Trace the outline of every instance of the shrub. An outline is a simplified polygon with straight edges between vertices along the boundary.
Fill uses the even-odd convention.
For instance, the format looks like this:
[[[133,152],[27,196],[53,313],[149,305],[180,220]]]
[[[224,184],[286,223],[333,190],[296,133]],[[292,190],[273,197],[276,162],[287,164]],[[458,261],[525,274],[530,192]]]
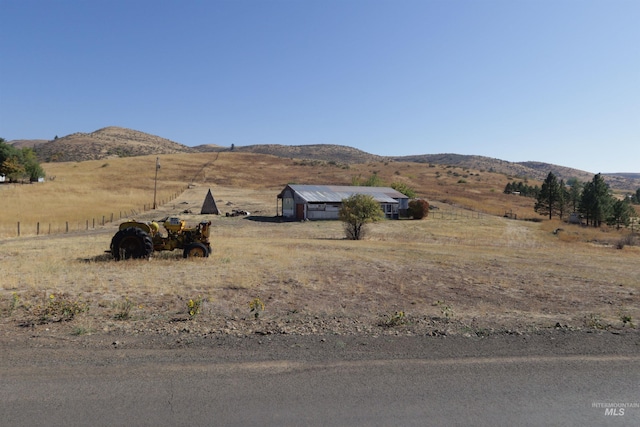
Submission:
[[[626,246],[635,246],[638,244],[638,240],[639,240],[637,236],[633,234],[628,234],[624,236],[616,243],[616,248],[618,249],[622,249]]]
[[[364,237],[365,229],[365,225],[369,223],[378,221],[385,217],[381,209],[380,205],[372,196],[363,194],[356,194],[343,200],[339,215],[340,220],[344,222],[346,237],[351,240],[360,240]]]
[[[429,210],[429,205],[427,201],[423,199],[416,199],[409,201],[408,212],[409,216],[410,216],[417,220],[425,218],[428,214]]]

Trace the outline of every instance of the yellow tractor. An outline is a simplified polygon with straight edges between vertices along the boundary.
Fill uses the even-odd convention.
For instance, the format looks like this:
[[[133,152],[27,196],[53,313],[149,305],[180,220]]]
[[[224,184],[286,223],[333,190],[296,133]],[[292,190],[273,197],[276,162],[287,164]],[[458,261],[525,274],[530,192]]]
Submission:
[[[160,225],[157,221],[143,222],[131,220],[121,223],[118,232],[113,236],[110,247],[110,251],[115,260],[134,259],[148,259],[154,251],[172,251],[176,249],[183,249],[183,258],[196,257],[208,257],[212,251],[209,240],[211,221],[203,221],[193,228],[186,227],[185,221],[171,216],[161,221],[167,233],[165,237],[160,231]]]

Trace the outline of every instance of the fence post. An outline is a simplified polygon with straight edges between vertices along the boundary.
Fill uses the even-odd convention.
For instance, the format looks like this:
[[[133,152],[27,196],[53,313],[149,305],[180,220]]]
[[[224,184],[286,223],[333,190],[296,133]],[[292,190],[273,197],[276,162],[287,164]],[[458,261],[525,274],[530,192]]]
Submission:
[[[37,224],[36,234],[39,235],[40,228],[40,224],[38,221]]]
[[[20,234],[20,223],[18,220],[17,225],[17,235],[19,238]]]
[[[69,231],[69,224],[67,220],[65,223],[65,229],[66,231],[64,232],[68,233]]]

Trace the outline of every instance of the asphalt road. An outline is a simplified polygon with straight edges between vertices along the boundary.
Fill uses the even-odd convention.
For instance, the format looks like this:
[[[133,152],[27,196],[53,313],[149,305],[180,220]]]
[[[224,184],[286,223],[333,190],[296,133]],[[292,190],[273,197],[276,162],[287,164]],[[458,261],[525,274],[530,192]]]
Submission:
[[[633,349],[639,342],[624,341],[624,349],[614,348],[616,337],[596,351],[573,345],[558,344],[557,338],[533,340],[497,339],[493,342],[459,339],[388,339],[381,343],[373,338],[316,337],[299,340],[290,337],[283,341],[267,339],[225,340],[210,345],[175,348],[146,348],[118,343],[104,349],[98,344],[74,348],[55,346],[3,345],[0,366],[0,426],[409,426],[555,426],[640,426],[640,354]]]

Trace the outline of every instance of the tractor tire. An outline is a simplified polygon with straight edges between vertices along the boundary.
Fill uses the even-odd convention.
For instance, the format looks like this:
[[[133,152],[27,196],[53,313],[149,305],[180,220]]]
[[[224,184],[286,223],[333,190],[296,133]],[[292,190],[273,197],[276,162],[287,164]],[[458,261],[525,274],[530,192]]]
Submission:
[[[202,243],[191,243],[184,249],[183,256],[184,258],[209,257],[210,250]]]
[[[129,227],[117,232],[114,236],[111,243],[111,252],[115,260],[138,259],[148,259],[153,252],[153,242],[151,236],[142,229],[135,227]]]

